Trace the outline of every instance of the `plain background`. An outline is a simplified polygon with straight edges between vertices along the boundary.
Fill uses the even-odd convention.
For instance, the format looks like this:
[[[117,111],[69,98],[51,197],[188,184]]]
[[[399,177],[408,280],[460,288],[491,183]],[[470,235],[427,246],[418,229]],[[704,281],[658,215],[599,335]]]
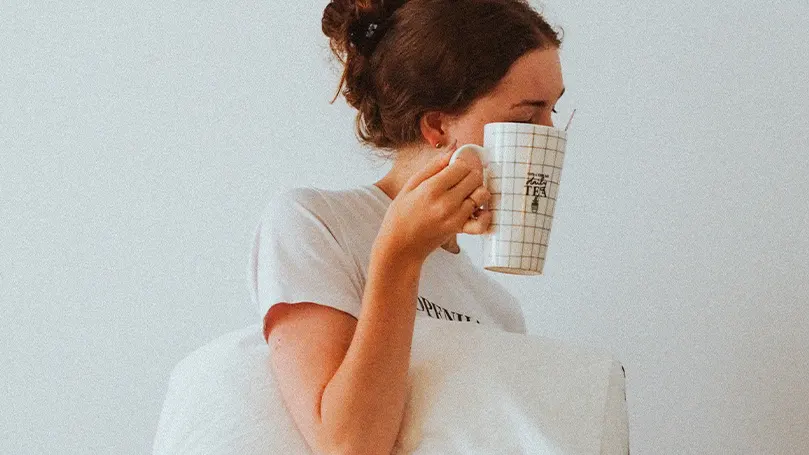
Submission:
[[[187,354],[217,336],[261,320],[248,297],[245,273],[253,230],[269,196],[283,188],[311,185],[332,190],[373,183],[390,167],[356,144],[352,111],[341,101],[328,105],[339,78],[319,28],[324,2],[271,2],[182,1],[54,2],[2,2],[0,13],[0,297],[5,312],[0,322],[0,410],[0,453],[148,454],[172,367]],[[565,30],[562,61],[567,92],[559,106],[561,123],[575,109],[545,272],[540,278],[492,274],[524,301],[529,332],[609,349],[626,364],[632,454],[800,454],[809,451],[809,209],[809,58],[809,2],[676,0],[662,3],[557,1],[543,5],[548,19]],[[478,261],[481,239],[461,234],[459,242]]]

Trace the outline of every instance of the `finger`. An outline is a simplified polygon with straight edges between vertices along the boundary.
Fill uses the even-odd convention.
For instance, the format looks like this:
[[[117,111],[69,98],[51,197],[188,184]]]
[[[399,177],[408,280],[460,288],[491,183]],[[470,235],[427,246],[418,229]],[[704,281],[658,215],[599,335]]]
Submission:
[[[461,181],[457,183],[447,191],[447,197],[453,202],[449,203],[457,207],[466,199],[470,197],[483,183],[483,175],[481,170],[472,168],[463,177]],[[447,173],[447,180],[443,180],[444,184],[440,186],[447,185],[452,177],[458,177],[450,170],[460,162],[465,162],[464,167],[472,166],[467,161],[459,160],[443,171]],[[481,203],[482,197],[473,197],[476,202]],[[441,175],[439,172],[439,180]]]
[[[440,171],[448,166],[450,160],[455,149],[451,147],[443,152],[440,152],[423,168],[419,170],[410,177],[403,187],[405,190],[409,191],[419,186],[422,182],[435,175]]]
[[[490,233],[491,223],[494,216],[490,210],[481,210],[478,215],[477,219],[470,218],[464,223],[462,231],[464,233],[474,235],[478,235]]]
[[[448,204],[454,207],[458,207],[466,197],[474,191],[475,187],[480,185],[481,178],[475,174],[475,172],[468,163],[462,160],[457,160],[430,179],[430,181],[437,193],[448,199]]]
[[[478,204],[478,208],[488,208],[487,205],[491,198],[491,194],[486,188],[482,186],[478,186],[468,197],[474,200]]]
[[[474,200],[467,198],[460,203],[460,208],[453,213],[452,218],[454,226],[459,226],[462,228],[468,221],[476,218],[474,215],[476,211],[479,211]]]

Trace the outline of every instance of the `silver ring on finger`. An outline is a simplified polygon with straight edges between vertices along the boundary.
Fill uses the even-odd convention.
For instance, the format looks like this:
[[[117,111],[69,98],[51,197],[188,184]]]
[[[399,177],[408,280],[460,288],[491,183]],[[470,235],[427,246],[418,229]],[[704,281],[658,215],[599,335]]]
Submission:
[[[477,220],[478,217],[475,214],[479,208],[480,207],[473,198],[469,197],[466,198],[470,200],[473,202],[475,209],[471,217],[473,220]]]

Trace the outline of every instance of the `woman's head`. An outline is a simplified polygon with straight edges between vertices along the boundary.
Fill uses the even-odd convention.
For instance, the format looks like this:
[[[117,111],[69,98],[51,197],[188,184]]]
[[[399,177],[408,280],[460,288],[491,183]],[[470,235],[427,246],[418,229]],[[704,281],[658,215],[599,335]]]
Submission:
[[[348,103],[357,109],[357,134],[362,142],[380,149],[392,150],[457,139],[459,143],[482,143],[483,124],[498,121],[523,121],[551,125],[550,113],[563,88],[558,53],[562,38],[525,0],[332,0],[323,12],[322,31],[329,37],[332,50],[345,66],[340,88]],[[366,29],[376,33],[370,40],[364,40]],[[376,30],[365,28],[371,22],[380,24]],[[524,101],[535,101],[518,107],[513,106]]]

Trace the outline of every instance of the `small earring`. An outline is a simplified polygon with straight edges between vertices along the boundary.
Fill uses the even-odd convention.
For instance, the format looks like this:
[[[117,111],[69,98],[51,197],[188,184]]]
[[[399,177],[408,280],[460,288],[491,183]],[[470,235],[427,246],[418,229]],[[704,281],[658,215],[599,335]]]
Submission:
[[[438,149],[443,148],[444,145],[440,142],[438,142],[435,144],[435,148]]]

